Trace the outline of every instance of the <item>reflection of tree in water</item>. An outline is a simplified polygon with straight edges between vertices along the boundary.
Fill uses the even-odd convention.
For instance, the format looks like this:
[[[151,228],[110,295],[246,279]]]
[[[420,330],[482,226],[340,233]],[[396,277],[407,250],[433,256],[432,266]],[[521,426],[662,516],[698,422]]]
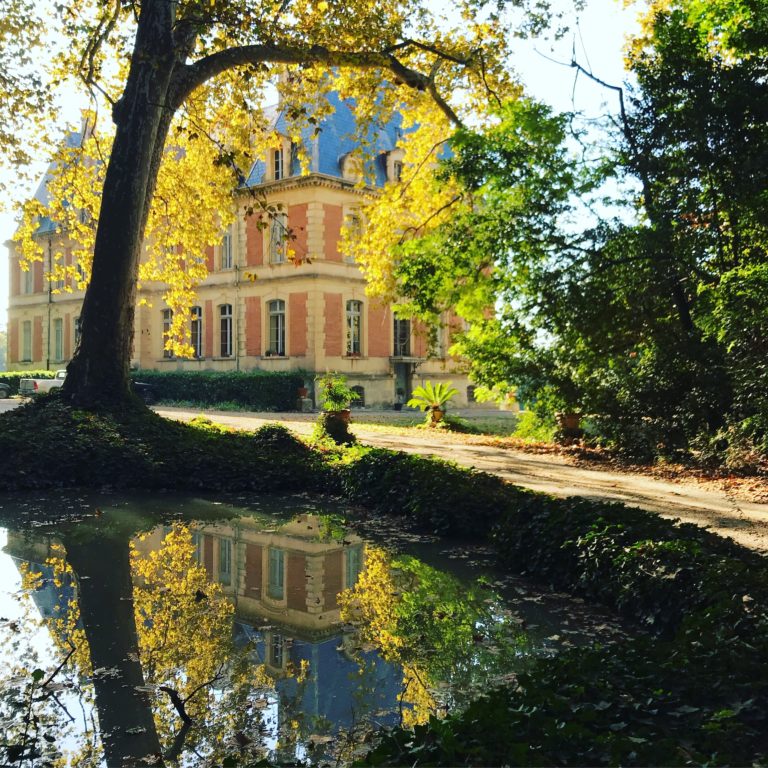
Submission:
[[[43,572],[31,570],[26,562],[21,562],[22,589],[19,615],[12,619],[0,618],[0,629],[4,638],[0,669],[0,764],[5,765],[52,765],[66,759],[73,765],[89,768],[100,765],[103,756],[96,728],[91,715],[92,699],[90,686],[83,686],[74,661],[78,646],[72,633],[59,633],[53,625],[69,623],[67,618],[54,607],[46,618],[41,617],[34,598],[40,598],[47,583],[57,582],[60,589],[67,590],[69,580],[67,574],[58,574],[48,568]],[[45,632],[46,625],[51,626],[59,651],[60,660],[51,660],[39,641],[40,634]],[[71,746],[65,758],[61,745],[66,742]]]
[[[143,556],[129,540],[65,540],[68,561],[61,546],[53,545],[45,565],[60,604],[42,621],[30,596],[44,576],[28,568],[23,570],[25,617],[13,650],[21,665],[12,672],[20,682],[13,690],[6,685],[0,701],[9,704],[3,713],[18,732],[5,738],[7,757],[26,756],[42,766],[59,757],[63,726],[73,717],[48,694],[64,685],[77,693],[86,712],[94,701],[108,765],[139,764],[144,759],[175,762],[186,751],[197,761],[218,761],[235,752],[254,760],[265,757],[261,711],[275,684],[263,665],[253,665],[250,646],[235,648],[232,627],[234,609],[217,584],[209,582],[205,568],[196,562],[192,532],[186,525],[174,525],[158,549]],[[35,634],[43,625],[48,627],[59,656],[54,680],[38,677],[38,660],[34,654]],[[93,729],[77,729],[83,742],[68,762],[78,766],[98,765],[100,758]],[[34,728],[24,724],[23,704],[28,704]],[[65,587],[77,575],[77,600]],[[74,744],[75,730],[67,735]],[[21,648],[22,636],[28,648]]]
[[[490,590],[472,589],[411,557],[392,558],[322,519],[303,515],[278,528],[244,520],[236,532],[230,523],[211,533],[177,524],[148,538],[133,538],[137,524],[78,526],[62,534],[63,546],[49,547],[45,571],[59,604],[45,620],[59,652],[47,675],[66,657],[67,662],[51,684],[70,680],[78,693],[81,680],[86,711],[97,711],[107,765],[139,765],[146,758],[197,766],[220,764],[230,754],[242,762],[268,758],[291,762],[304,758],[317,762],[353,761],[367,749],[366,739],[378,724],[394,724],[399,712],[409,725],[459,705],[491,685],[527,651],[514,618],[502,613]],[[51,723],[68,721],[52,700],[41,699],[40,682],[30,677],[37,664],[30,656],[23,678],[37,686],[34,705]],[[285,588],[279,601],[269,595],[272,562],[266,553],[284,551]],[[70,765],[97,766],[99,741],[90,729]],[[227,568],[207,557],[216,539],[237,541]],[[58,744],[45,742],[43,725],[28,739],[53,756]],[[345,620],[369,625],[338,635],[339,606]],[[209,574],[225,572],[229,578],[221,584],[211,582]],[[30,572],[25,579],[30,587],[39,577]],[[56,739],[66,729],[50,726]],[[337,602],[337,590],[349,586]],[[267,627],[259,616],[272,616]]]
[[[224,595],[220,585],[209,580],[206,569],[196,561],[196,547],[189,527],[176,523],[165,536],[159,549],[143,555],[131,544],[131,567],[134,578],[134,602],[140,656],[147,684],[155,694],[153,706],[154,718],[167,759],[179,757],[182,747],[208,758],[245,746],[262,754],[260,732],[261,720],[256,702],[275,686],[264,665],[252,666],[248,657],[248,648],[235,648],[232,629],[234,606]]]
[[[366,556],[366,566],[354,588],[345,591],[340,598],[342,619],[357,625],[362,648],[369,644],[378,649],[386,660],[401,665],[403,670],[402,718],[405,725],[425,723],[431,715],[440,715],[452,708],[463,705],[487,689],[508,679],[511,672],[522,668],[531,652],[531,645],[515,616],[501,607],[501,601],[482,585],[468,587],[453,576],[407,556],[393,557],[381,549],[369,547]]]

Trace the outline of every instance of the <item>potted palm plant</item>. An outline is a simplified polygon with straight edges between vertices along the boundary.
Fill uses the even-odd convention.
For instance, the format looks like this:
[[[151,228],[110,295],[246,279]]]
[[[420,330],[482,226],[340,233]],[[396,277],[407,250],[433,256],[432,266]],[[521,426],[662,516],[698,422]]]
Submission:
[[[413,390],[411,399],[406,403],[410,407],[414,407],[426,412],[428,422],[432,424],[438,424],[444,417],[448,402],[458,394],[458,390],[452,386],[452,382],[439,382],[434,385],[431,381],[427,381],[422,385]]]
[[[319,419],[320,428],[337,443],[349,443],[354,441],[354,436],[349,432],[350,412],[349,405],[354,401],[359,399],[359,395],[348,386],[346,379],[342,374],[330,372],[317,378],[320,406],[323,412]]]

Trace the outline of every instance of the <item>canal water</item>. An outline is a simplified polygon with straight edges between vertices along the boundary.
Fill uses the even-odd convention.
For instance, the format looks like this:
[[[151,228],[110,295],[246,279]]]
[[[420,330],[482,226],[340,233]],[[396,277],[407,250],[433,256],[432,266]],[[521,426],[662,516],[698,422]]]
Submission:
[[[615,621],[573,600],[494,571],[489,551],[407,534],[402,523],[349,523],[350,510],[334,502],[300,496],[209,500],[171,497],[60,496],[17,496],[0,499],[0,733],[0,764],[31,766],[246,765],[262,760],[327,765],[349,764],[367,753],[378,729],[398,725],[413,726],[457,710],[495,685],[510,685],[536,658],[576,644],[619,641],[624,631]]]

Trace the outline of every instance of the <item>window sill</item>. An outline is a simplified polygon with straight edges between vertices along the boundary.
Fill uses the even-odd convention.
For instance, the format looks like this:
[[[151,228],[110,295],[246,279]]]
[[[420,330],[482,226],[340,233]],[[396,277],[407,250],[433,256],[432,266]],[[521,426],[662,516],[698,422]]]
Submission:
[[[369,356],[360,354],[345,354],[342,359],[351,360],[367,360]]]
[[[285,360],[291,357],[287,355],[262,355],[259,359],[266,360]]]

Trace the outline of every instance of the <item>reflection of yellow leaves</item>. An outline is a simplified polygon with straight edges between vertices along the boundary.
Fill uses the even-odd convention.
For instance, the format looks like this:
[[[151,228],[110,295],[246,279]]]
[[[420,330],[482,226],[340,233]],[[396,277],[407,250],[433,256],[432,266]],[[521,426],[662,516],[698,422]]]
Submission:
[[[361,625],[361,638],[377,646],[386,660],[397,660],[402,641],[397,632],[397,619],[395,595],[397,591],[392,575],[387,554],[381,548],[371,547],[366,550],[366,564],[354,588],[346,590],[338,596],[342,620]]]
[[[131,563],[135,582],[134,601],[140,655],[147,684],[171,686],[184,701],[197,689],[196,694],[185,703],[190,717],[203,720],[213,702],[213,682],[222,673],[232,649],[232,626],[233,606],[225,597],[219,585],[209,582],[205,568],[195,561],[195,547],[189,527],[176,523],[166,535],[159,549],[142,556],[132,544]],[[176,726],[177,715],[168,700],[163,699],[155,714],[160,733],[171,734]],[[207,600],[198,600],[198,592],[206,593]]]
[[[402,585],[396,584],[390,558],[382,548],[369,547],[366,552],[365,567],[353,589],[345,590],[339,597],[342,620],[355,624],[364,643],[370,643],[379,649],[383,657],[389,662],[403,664],[403,690],[400,701],[412,705],[403,709],[403,722],[407,727],[426,722],[439,709],[431,690],[431,680],[427,670],[406,659],[409,649],[403,636],[398,613]],[[366,672],[361,666],[357,673],[361,676]]]
[[[424,671],[419,670],[416,666],[405,664],[403,668],[403,691],[400,697],[401,702],[412,704],[411,708],[403,708],[402,713],[403,725],[408,728],[427,722],[431,715],[437,714],[438,704],[425,681],[426,679]]]

